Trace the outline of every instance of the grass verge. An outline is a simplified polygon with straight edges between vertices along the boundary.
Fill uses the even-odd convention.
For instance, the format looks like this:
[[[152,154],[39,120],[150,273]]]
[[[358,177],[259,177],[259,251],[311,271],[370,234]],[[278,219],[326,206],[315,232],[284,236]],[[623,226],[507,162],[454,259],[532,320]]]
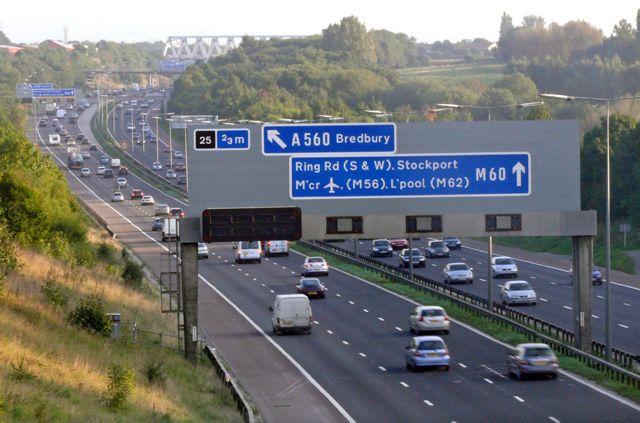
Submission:
[[[503,326],[495,323],[486,318],[476,315],[453,302],[419,290],[395,283],[389,282],[384,276],[361,268],[352,264],[345,260],[337,259],[324,254],[318,250],[296,243],[292,248],[303,254],[314,256],[323,256],[334,267],[379,285],[391,291],[404,296],[422,304],[439,305],[446,309],[448,314],[452,317],[481,331],[503,342],[513,345],[520,343],[531,342],[527,337],[512,329],[507,325]],[[561,354],[557,354],[562,368],[577,374],[630,399],[640,403],[640,390],[619,382],[602,372],[587,366],[578,359]]]
[[[219,380],[210,364],[204,359],[195,367],[185,360],[181,352],[163,348],[159,336],[145,337],[145,343],[135,342],[129,336],[113,339],[89,333],[67,323],[67,314],[82,300],[91,295],[98,295],[106,312],[121,312],[123,322],[136,322],[138,328],[157,333],[176,334],[175,315],[161,314],[158,291],[150,286],[145,289],[133,289],[126,286],[111,264],[103,263],[89,269],[65,264],[29,250],[21,250],[18,255],[23,268],[9,275],[4,293],[0,298],[0,373],[0,422],[44,421],[51,422],[86,421],[159,422],[216,421],[239,422],[243,421],[228,390]],[[116,368],[132,369],[133,386],[122,406],[110,407],[110,376]],[[69,301],[51,301],[53,288],[64,295]],[[118,252],[103,247],[105,254],[117,260]],[[105,237],[94,241],[102,243],[113,242]]]

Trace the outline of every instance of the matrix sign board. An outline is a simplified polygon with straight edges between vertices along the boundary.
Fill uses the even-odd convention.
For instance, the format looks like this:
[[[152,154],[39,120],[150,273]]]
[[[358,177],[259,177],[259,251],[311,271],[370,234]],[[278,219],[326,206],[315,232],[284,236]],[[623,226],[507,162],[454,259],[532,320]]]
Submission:
[[[243,150],[248,150],[250,147],[250,137],[248,129],[219,129],[198,129],[194,131],[194,150],[198,151]]]

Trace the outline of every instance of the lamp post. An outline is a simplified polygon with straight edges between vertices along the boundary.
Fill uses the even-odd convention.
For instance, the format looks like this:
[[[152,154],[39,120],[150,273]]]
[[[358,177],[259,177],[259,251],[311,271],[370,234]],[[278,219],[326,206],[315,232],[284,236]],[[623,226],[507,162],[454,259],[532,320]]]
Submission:
[[[170,169],[173,170],[173,165],[172,160],[173,156],[172,149],[172,125],[173,119],[169,118],[165,120],[170,123],[169,124],[169,157]],[[168,116],[170,116],[174,114],[175,113],[167,113]]]
[[[132,156],[133,156],[135,148],[133,137],[133,134],[134,130],[132,129],[127,128],[131,134],[131,152]],[[131,108],[127,110],[130,112],[131,120],[130,118],[131,125],[134,129],[135,127],[135,126],[133,122],[134,120],[134,110],[135,109]]]
[[[159,162],[159,146],[160,142],[159,131],[159,123],[160,117],[158,116],[153,116],[153,118],[156,122],[156,162],[160,163]]]
[[[147,118],[146,120],[147,113],[143,112],[139,114],[144,117],[143,118],[142,140],[142,146],[143,156],[145,153],[145,143],[146,145],[145,136],[145,131],[144,129],[147,125]]]
[[[610,281],[611,263],[611,241],[610,237],[611,229],[611,218],[610,214],[611,190],[610,163],[610,103],[625,100],[638,99],[640,96],[634,96],[611,98],[581,97],[549,93],[542,93],[538,95],[542,98],[555,99],[567,101],[583,101],[599,103],[606,103],[607,108],[606,123],[606,181],[605,216],[605,254],[606,258],[605,275],[606,282],[605,289],[605,356],[607,361],[611,361],[612,355],[612,328],[611,305],[611,285]]]
[[[185,170],[185,175],[186,191],[188,192],[189,188],[188,171],[188,153],[187,132],[187,127],[188,123],[192,122],[191,120],[187,119],[183,121],[184,125],[184,138]]]
[[[466,108],[469,109],[474,109],[487,110],[487,120],[491,122],[491,110],[497,109],[520,108],[536,107],[544,104],[543,100],[542,101],[530,102],[508,105],[488,106],[463,105],[447,103],[440,103],[435,106],[445,109],[454,109],[461,110]],[[487,279],[488,283],[487,294],[487,308],[492,312],[493,298],[493,288],[492,261],[493,251],[492,236],[488,236],[487,252],[488,258],[488,275]]]

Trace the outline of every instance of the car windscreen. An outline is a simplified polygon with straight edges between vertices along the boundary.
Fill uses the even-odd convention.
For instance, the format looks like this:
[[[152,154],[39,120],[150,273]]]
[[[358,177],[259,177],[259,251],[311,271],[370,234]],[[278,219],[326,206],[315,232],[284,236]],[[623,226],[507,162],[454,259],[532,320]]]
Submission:
[[[499,258],[501,259],[496,259],[495,262],[496,265],[508,265],[515,264],[513,260],[509,258]]]
[[[440,350],[445,348],[443,342],[438,340],[430,340],[428,341],[424,341],[420,342],[417,349],[420,350]]]
[[[468,266],[464,264],[461,264],[457,265],[451,265],[450,268],[451,271],[464,271],[468,270]]]
[[[525,349],[524,355],[528,357],[550,357],[552,356],[552,352],[549,348],[541,347],[531,347]]]
[[[443,310],[437,309],[425,309],[427,310],[422,310],[422,316],[429,317],[434,317],[443,316],[444,314]]]
[[[509,285],[509,289],[511,291],[515,291],[530,290],[531,288],[529,284],[527,283],[517,283]]]

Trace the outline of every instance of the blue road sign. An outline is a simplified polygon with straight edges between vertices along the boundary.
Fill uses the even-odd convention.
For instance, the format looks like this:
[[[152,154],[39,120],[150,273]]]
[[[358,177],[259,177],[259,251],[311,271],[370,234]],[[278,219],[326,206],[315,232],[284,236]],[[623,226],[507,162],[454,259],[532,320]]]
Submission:
[[[394,123],[372,123],[366,124],[358,123],[350,124],[311,124],[307,125],[293,124],[267,124],[262,127],[262,149],[264,155],[322,154],[369,153],[394,153],[396,149],[396,128]]]
[[[56,98],[67,97],[75,97],[75,89],[44,89],[40,90],[32,90],[32,96],[36,98],[45,97],[52,97]]]
[[[250,147],[250,135],[248,129],[196,129],[194,132],[194,149],[198,151],[214,151],[225,150],[229,151],[236,150],[248,150]]]
[[[316,199],[414,197],[523,196],[531,194],[531,171],[530,154],[526,152],[505,152],[501,153],[469,153],[447,154],[360,156],[290,157],[290,187],[289,191],[291,199]]]
[[[51,83],[35,83],[31,84],[28,84],[28,88],[34,90],[44,90],[53,89],[54,85]]]

